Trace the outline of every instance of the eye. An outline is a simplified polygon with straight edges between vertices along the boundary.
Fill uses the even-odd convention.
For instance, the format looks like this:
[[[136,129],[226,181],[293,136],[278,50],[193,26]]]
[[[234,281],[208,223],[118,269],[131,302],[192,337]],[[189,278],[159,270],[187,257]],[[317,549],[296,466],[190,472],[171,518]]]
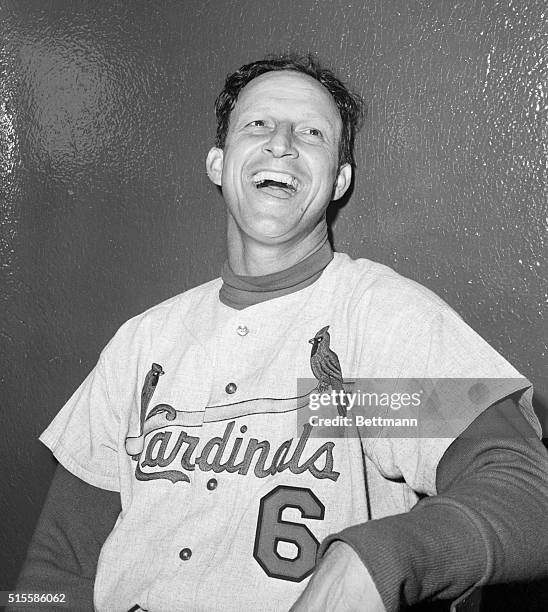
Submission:
[[[260,120],[255,120],[248,123],[247,126],[252,127],[264,127],[266,124],[267,123],[263,120],[262,120],[258,119]]]
[[[302,131],[307,135],[308,135],[321,138],[323,135],[321,131],[319,129],[311,127],[312,128],[307,128]]]

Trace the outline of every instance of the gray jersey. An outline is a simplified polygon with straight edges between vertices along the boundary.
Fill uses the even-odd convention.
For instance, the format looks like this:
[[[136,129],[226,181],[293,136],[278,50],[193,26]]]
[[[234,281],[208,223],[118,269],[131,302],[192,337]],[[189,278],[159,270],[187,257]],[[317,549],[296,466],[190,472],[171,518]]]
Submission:
[[[122,513],[101,552],[95,586],[96,609],[125,612],[135,604],[149,611],[196,610],[288,610],[305,586],[313,570],[319,542],[327,535],[368,519],[370,507],[374,518],[407,511],[416,503],[419,494],[434,494],[437,463],[451,442],[481,411],[508,394],[521,389],[524,413],[534,422],[530,406],[531,388],[526,380],[434,294],[383,266],[337,253],[318,281],[306,289],[238,311],[219,302],[220,278],[163,303],[124,324],[103,352],[96,367],[40,438],[64,466],[87,483],[121,493]],[[335,438],[317,437],[306,419],[299,418],[309,406],[310,392],[334,385],[333,381],[374,377],[415,378],[489,379],[479,400],[464,403],[458,392],[439,395],[441,413],[461,415],[458,427],[447,437],[406,437],[345,435]],[[312,358],[310,341],[328,327],[335,374],[322,380],[325,365]]]

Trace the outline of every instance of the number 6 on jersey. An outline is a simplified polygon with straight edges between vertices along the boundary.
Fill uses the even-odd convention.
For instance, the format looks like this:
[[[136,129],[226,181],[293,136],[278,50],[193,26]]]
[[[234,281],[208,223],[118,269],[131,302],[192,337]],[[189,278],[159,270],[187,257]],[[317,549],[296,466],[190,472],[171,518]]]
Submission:
[[[285,509],[290,507],[299,510],[303,518],[320,520],[324,518],[325,507],[318,499],[310,489],[293,487],[280,485],[261,498],[259,509],[253,556],[261,566],[267,575],[271,577],[295,582],[299,582],[311,574],[315,565],[316,555],[319,543],[306,525],[282,520],[282,514]],[[282,557],[278,551],[278,545],[281,541],[293,544],[297,547],[297,555],[293,558]]]

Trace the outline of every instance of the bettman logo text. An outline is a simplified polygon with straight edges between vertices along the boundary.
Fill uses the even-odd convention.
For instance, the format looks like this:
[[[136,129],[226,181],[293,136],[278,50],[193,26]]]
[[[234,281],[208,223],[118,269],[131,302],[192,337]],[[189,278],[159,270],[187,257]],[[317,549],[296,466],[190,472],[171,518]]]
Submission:
[[[308,472],[317,479],[329,479],[335,482],[341,474],[333,470],[333,442],[327,442],[312,452],[308,447],[311,425],[305,424],[299,437],[296,441],[292,438],[281,443],[278,448],[273,448],[269,441],[249,438],[243,451],[244,437],[232,436],[236,421],[229,421],[222,437],[212,437],[203,444],[200,437],[190,435],[186,432],[159,431],[150,437],[143,452],[137,460],[135,475],[138,480],[169,479],[172,483],[181,482],[190,482],[189,474],[197,468],[204,472],[212,471],[216,473],[225,472],[245,476],[252,471],[257,478],[264,478],[288,470],[294,474]],[[247,433],[247,427],[244,425],[239,428],[242,434]]]

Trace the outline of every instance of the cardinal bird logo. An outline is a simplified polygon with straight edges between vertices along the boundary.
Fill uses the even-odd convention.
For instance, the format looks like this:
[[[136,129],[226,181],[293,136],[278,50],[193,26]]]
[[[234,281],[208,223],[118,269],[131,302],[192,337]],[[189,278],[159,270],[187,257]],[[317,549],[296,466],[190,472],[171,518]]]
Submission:
[[[319,382],[318,389],[319,393],[323,393],[330,389],[344,392],[342,371],[337,354],[330,347],[330,335],[328,331],[329,326],[325,326],[317,332],[313,338],[308,341],[312,346],[310,360],[312,372]],[[345,399],[336,405],[339,414],[344,417],[347,413]],[[344,398],[343,394],[340,398]]]

